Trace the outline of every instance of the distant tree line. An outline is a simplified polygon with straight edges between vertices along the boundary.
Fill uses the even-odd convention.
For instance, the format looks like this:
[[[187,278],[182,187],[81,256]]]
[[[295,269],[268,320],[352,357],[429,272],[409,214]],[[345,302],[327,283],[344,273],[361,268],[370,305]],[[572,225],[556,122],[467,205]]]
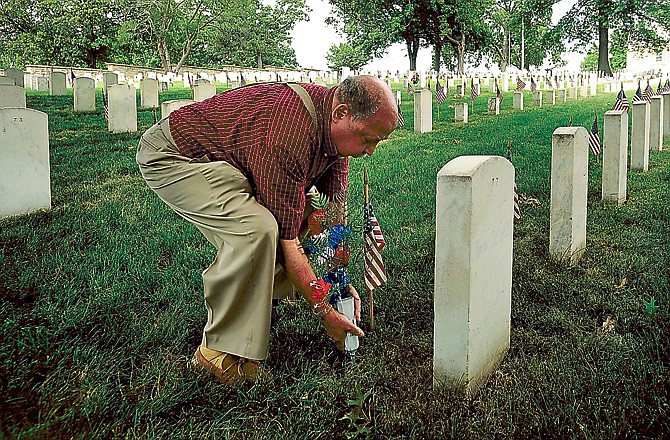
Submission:
[[[634,50],[659,50],[667,46],[670,33],[670,3],[666,0],[577,0],[565,15],[554,27],[551,23],[552,9],[557,0],[329,0],[334,14],[329,20],[345,38],[345,42],[331,47],[328,55],[329,67],[335,69],[345,65],[357,70],[373,58],[381,56],[390,45],[403,42],[407,48],[410,70],[416,70],[416,58],[420,47],[431,48],[433,52],[433,70],[438,71],[443,67],[463,74],[465,62],[495,64],[504,72],[511,66],[521,70],[540,66],[548,59],[552,68],[564,65],[560,55],[569,43],[571,49],[581,50],[595,45],[597,64],[592,67],[606,75],[611,75],[610,50],[616,68],[625,67],[625,54],[622,61],[621,53],[630,48]]]
[[[307,19],[309,10],[304,0],[276,0],[273,6],[267,6],[260,0],[0,0],[0,65],[20,67],[29,64],[61,65],[100,68],[107,62],[125,63],[163,68],[165,72],[179,72],[184,64],[214,67],[227,64],[261,68],[267,65],[297,67],[296,55],[290,44],[290,32],[298,21]]]
[[[332,46],[327,56],[329,67],[336,70],[345,65],[357,70],[396,43],[405,43],[409,57],[409,70],[415,70],[419,48],[432,48],[434,71],[446,68],[462,74],[466,63],[497,65],[503,71],[513,67],[521,70],[541,66],[547,59],[553,68],[564,65],[559,55],[567,48],[589,49],[586,65],[593,68],[607,75],[624,66],[626,49],[657,51],[667,47],[670,34],[670,3],[666,0],[578,0],[554,27],[551,22],[554,0],[328,0],[333,11],[328,21],[345,38],[345,42]],[[307,19],[310,10],[304,0],[174,0],[0,0],[0,66],[22,66],[28,64],[66,65],[99,68],[109,61],[163,68],[164,72],[179,72],[184,64],[212,67],[228,64],[261,68],[267,65],[298,67],[289,34],[297,22]]]

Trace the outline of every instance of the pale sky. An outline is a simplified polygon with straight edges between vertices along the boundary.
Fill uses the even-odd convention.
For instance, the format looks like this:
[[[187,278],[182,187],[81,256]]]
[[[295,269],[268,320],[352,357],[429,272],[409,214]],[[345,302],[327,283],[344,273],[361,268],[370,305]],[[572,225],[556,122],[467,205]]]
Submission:
[[[305,0],[312,10],[309,22],[298,22],[291,34],[293,38],[293,45],[299,65],[303,67],[321,69],[327,69],[327,62],[325,57],[331,45],[339,43],[344,40],[337,34],[334,28],[325,24],[325,19],[330,13],[330,6],[327,0]],[[399,70],[403,71],[409,69],[409,64],[406,47],[403,43],[391,46],[383,58],[374,60],[365,68],[373,70]],[[556,22],[577,0],[560,0],[554,7],[552,22]],[[417,58],[417,69],[422,70],[430,69],[431,63],[431,49],[421,49]],[[580,54],[565,57],[568,61],[567,69],[577,69],[584,55]],[[273,0],[264,0],[269,3]]]

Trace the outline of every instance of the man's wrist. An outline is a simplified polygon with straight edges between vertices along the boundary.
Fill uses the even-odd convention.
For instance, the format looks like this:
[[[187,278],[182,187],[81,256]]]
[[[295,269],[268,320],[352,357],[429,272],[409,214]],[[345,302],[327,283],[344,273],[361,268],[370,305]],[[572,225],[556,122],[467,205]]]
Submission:
[[[324,304],[321,302],[315,304],[314,307],[313,313],[320,319],[322,319],[333,310],[333,306],[329,303]]]

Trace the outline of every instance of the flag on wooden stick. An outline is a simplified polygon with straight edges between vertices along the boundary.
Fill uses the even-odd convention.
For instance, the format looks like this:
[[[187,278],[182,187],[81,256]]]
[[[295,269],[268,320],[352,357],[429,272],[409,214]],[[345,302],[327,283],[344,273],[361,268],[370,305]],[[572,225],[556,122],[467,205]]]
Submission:
[[[626,96],[623,88],[623,84],[622,83],[621,88],[621,89],[618,94],[612,109],[615,110],[624,110],[628,111],[630,107],[628,100]]]
[[[438,106],[442,104],[446,99],[446,95],[444,89],[441,85],[438,78],[436,85],[436,100],[438,104]]]
[[[514,192],[513,197],[514,217],[514,221],[519,220],[521,213],[520,215],[519,195],[517,186],[516,181],[516,171],[515,173],[514,185],[513,190]],[[507,152],[507,159],[512,165],[511,150],[511,140],[508,139]]]
[[[373,294],[374,289],[383,285],[387,280],[386,270],[380,253],[386,243],[379,224],[369,201],[369,184],[367,168],[364,168],[364,193],[365,198],[364,217],[364,278],[366,287],[369,291],[370,305],[370,328],[374,331],[374,317]]]
[[[400,107],[400,104],[398,103],[397,102],[398,120],[398,125],[399,127],[403,127],[405,125],[405,121],[404,116]]]
[[[644,100],[643,95],[641,89],[640,81],[638,81],[638,87],[636,92],[633,98],[633,102],[643,101]]]
[[[109,122],[109,114],[107,98],[103,85],[102,97],[103,107],[103,111],[104,117],[106,122]]]
[[[589,138],[588,143],[591,150],[597,157],[600,154],[601,150],[598,122],[597,118],[597,114],[594,114],[594,121],[590,132],[589,133]]]

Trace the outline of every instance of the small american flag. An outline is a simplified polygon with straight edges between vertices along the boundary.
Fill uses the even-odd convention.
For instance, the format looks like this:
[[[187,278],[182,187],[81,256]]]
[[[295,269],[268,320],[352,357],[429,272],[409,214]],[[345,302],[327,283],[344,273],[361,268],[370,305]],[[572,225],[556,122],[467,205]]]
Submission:
[[[382,250],[386,243],[371,204],[368,204],[364,211],[364,275],[366,287],[371,291],[377,287],[381,286],[387,281],[387,277],[380,251]]]
[[[103,107],[103,111],[104,117],[106,122],[109,122],[109,112],[107,98],[106,94],[104,90],[104,85],[103,87],[102,97]]]
[[[246,85],[246,81],[243,75],[240,72],[240,84],[241,86],[245,86]]]
[[[630,107],[628,100],[626,96],[623,87],[623,83],[621,89],[619,92],[612,108],[614,110],[624,110],[628,111]]]
[[[665,91],[663,86],[662,84],[662,80],[659,79],[659,86],[658,84],[656,95],[661,95]]]
[[[670,79],[667,79],[664,85],[664,92],[670,92]]]
[[[414,88],[413,88],[411,83],[409,82],[408,81],[407,88],[407,93],[409,94],[413,94],[414,92]]]
[[[594,155],[598,156],[601,152],[600,143],[599,131],[597,117],[596,113],[594,120],[591,130],[589,134],[589,140],[588,144],[594,154]]]
[[[471,81],[471,88],[470,99],[473,100],[479,95],[479,94],[476,87],[475,88],[474,78],[472,78]]]
[[[636,92],[633,98],[633,102],[643,101],[644,100],[643,95],[641,89],[640,82],[638,82],[638,87]]]
[[[519,194],[516,182],[514,179],[514,193],[513,197],[514,215],[514,219],[515,221],[519,220],[520,216]],[[511,151],[511,145],[508,141],[507,154],[507,160],[512,164]]]
[[[535,92],[537,88],[537,85],[533,78],[531,76],[531,85],[530,87],[532,92]]]
[[[498,86],[497,80],[497,78],[495,82],[496,92],[496,97],[498,101],[500,107],[502,106],[503,96]]]
[[[525,89],[526,85],[526,83],[522,81],[520,77],[518,77],[517,80],[517,86],[516,90],[519,91],[521,91]]]
[[[438,105],[441,105],[446,99],[446,97],[444,89],[441,85],[438,78],[436,85],[436,98]]]
[[[405,121],[404,116],[401,110],[399,102],[397,105],[398,117],[398,125],[399,127],[403,127],[405,125]]]
[[[642,95],[642,99],[648,102],[651,102],[651,99],[654,95],[653,89],[651,87],[648,79],[647,84],[647,85]]]

